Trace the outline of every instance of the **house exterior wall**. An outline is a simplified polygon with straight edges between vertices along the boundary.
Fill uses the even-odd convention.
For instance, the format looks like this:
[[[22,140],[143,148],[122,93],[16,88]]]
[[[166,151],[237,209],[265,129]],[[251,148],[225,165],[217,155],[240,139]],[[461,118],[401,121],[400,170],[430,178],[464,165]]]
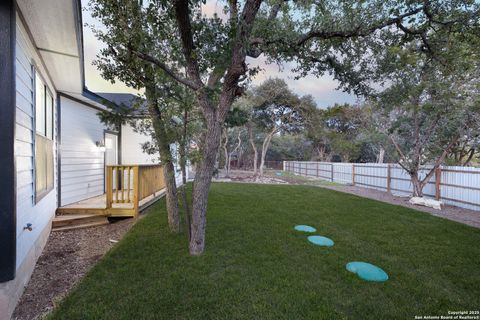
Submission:
[[[35,170],[34,166],[35,134],[34,83],[34,66],[36,71],[42,78],[54,97],[56,96],[56,91],[30,38],[26,28],[17,11],[16,15],[15,46],[15,96],[16,100],[15,111],[15,143],[16,197],[16,275],[12,281],[0,283],[0,320],[9,319],[21,294],[33,271],[36,262],[46,243],[57,205],[57,173],[54,165],[54,188],[39,200],[35,201]],[[56,163],[56,126],[53,129],[54,163]],[[57,123],[54,105],[53,124]],[[30,231],[24,228],[27,224],[31,224],[32,230]]]
[[[61,205],[67,205],[81,200],[100,195],[104,193],[104,159],[105,153],[96,146],[97,141],[104,142],[104,132],[108,129],[100,120],[97,114],[99,110],[70,99],[61,95],[61,142],[60,146],[61,158]]]
[[[129,123],[122,125],[121,132],[121,164],[152,164],[161,162],[159,154],[150,155],[145,153],[142,148],[142,144],[146,142],[152,142],[152,138],[149,136],[135,131]],[[171,144],[171,151],[174,158],[175,168],[175,173],[177,185],[181,185],[182,179],[181,173],[178,161],[177,144]]]
[[[34,75],[32,65],[36,67],[37,72],[41,75],[49,89],[55,98],[56,94],[53,84],[49,80],[47,71],[42,66],[42,62],[29,38],[25,28],[17,14],[16,47],[16,125],[15,148],[17,180],[17,269],[19,268],[28,252],[34,245],[35,241],[46,227],[49,226],[51,219],[55,216],[57,193],[57,173],[54,165],[54,189],[35,204],[34,158],[35,142],[34,120],[35,122],[33,87],[33,79]],[[54,127],[54,163],[56,163],[56,125]],[[23,230],[27,223],[32,223],[33,231]],[[54,106],[54,124],[57,123],[55,110]]]
[[[159,155],[152,155],[146,154],[143,150],[141,144],[147,142],[151,142],[153,139],[149,136],[141,133],[135,132],[130,124],[123,124],[121,130],[121,153],[122,151],[121,160],[122,164],[153,164],[159,162]]]

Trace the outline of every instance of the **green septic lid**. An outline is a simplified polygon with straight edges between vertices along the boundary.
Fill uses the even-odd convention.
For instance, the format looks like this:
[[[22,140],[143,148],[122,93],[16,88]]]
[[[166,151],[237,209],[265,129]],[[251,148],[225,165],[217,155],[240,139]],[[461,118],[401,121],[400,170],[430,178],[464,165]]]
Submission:
[[[314,245],[325,246],[330,247],[334,245],[334,241],[326,237],[320,236],[309,236],[308,239],[311,243],[316,244]]]
[[[362,279],[368,281],[381,282],[386,281],[389,279],[388,275],[385,271],[378,267],[372,264],[364,262],[349,262],[346,266],[347,270],[358,275]]]
[[[300,231],[307,232],[311,233],[316,231],[317,230],[313,227],[306,225],[296,225],[294,228],[295,230]]]

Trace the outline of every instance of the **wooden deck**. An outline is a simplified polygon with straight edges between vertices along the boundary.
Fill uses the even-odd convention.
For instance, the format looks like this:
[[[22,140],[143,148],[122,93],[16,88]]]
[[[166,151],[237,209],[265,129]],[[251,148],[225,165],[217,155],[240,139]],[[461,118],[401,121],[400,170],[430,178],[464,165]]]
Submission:
[[[93,214],[111,217],[133,217],[146,207],[160,198],[165,193],[165,184],[163,176],[163,167],[160,165],[108,165],[106,168],[106,193],[101,195],[61,207],[57,209],[57,214],[61,215],[72,214]]]
[[[73,214],[95,214],[114,217],[125,216],[129,216],[131,215],[130,211],[134,209],[134,204],[130,203],[113,203],[111,208],[107,209],[106,194],[103,194],[98,196],[83,200],[67,205],[60,207],[56,211],[58,215]],[[138,208],[138,212],[143,210],[161,198],[165,193],[165,189],[163,189],[139,201]]]

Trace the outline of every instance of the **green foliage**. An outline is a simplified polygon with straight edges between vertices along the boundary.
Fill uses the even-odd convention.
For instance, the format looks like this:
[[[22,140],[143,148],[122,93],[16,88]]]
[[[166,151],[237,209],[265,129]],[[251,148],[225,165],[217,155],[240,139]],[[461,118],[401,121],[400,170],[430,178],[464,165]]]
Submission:
[[[390,123],[389,134],[393,142],[398,145],[397,150],[400,155],[400,163],[410,172],[414,173],[427,164],[442,162],[455,144],[469,136],[474,137],[480,126],[480,107],[479,82],[480,78],[478,54],[478,43],[465,43],[462,36],[454,34],[449,35],[441,34],[431,38],[443,44],[447,45],[433,59],[415,46],[410,46],[395,50],[395,56],[386,55],[384,62],[395,67],[378,70],[379,74],[384,72],[383,76],[391,81],[390,86],[377,95],[377,105],[383,108],[388,117]]]
[[[272,140],[271,146],[266,156],[266,160],[310,160],[312,157],[312,151],[311,142],[304,135],[300,134],[291,135],[289,134],[285,134],[287,135],[275,136]]]
[[[225,124],[228,128],[239,127],[244,126],[248,121],[248,112],[238,107],[233,107],[232,110],[229,110],[226,117]]]
[[[253,119],[257,126],[261,128],[266,132],[283,133],[292,133],[299,132],[303,127],[303,118],[300,109],[301,103],[299,97],[291,91],[285,81],[281,79],[275,78],[266,80],[260,85],[252,90],[253,99],[255,104],[253,110]]]
[[[294,76],[300,77],[310,74],[319,76],[329,73],[339,82],[342,89],[364,94],[381,85],[388,87],[399,78],[406,79],[413,75],[429,61],[434,61],[446,71],[467,74],[471,68],[471,61],[478,61],[478,47],[479,31],[478,20],[479,4],[473,0],[463,1],[452,0],[440,1],[407,0],[395,1],[376,0],[372,1],[260,1],[258,12],[253,1],[237,2],[221,1],[215,5],[223,8],[223,15],[207,15],[202,12],[203,1],[189,1],[189,28],[192,34],[192,42],[187,49],[183,43],[175,1],[131,1],[91,0],[90,7],[92,13],[106,28],[95,28],[96,35],[106,45],[95,62],[105,79],[112,81],[121,80],[131,87],[142,89],[150,76],[154,77],[154,82],[167,86],[161,90],[168,95],[173,83],[192,88],[191,82],[201,81],[200,88],[193,91],[206,93],[212,108],[218,107],[220,96],[231,89],[223,84],[235,53],[242,52],[236,58],[235,73],[239,68],[243,70],[232,84],[235,88],[245,86],[259,70],[242,61],[245,57],[256,58],[262,55],[271,63],[294,62]],[[321,112],[309,112],[313,117],[304,122],[306,133],[319,155],[330,152],[333,139],[339,143],[337,152],[352,160],[362,156],[366,143],[373,150],[385,145],[385,132],[361,131],[361,141],[353,141],[351,132],[354,128],[340,130],[324,125]],[[265,103],[256,116],[257,126],[272,127],[271,113]],[[257,12],[247,25],[242,11]],[[303,130],[300,126],[284,126],[285,133]],[[396,94],[397,99],[405,98],[407,93],[399,88]],[[201,147],[204,143],[202,135],[197,134],[197,144]],[[198,69],[199,79],[194,79],[192,68]],[[204,110],[197,113],[203,121]],[[277,95],[277,99],[290,99],[285,96]],[[194,59],[195,67],[188,61]],[[203,123],[198,129],[207,128]],[[267,96],[269,88],[263,88]],[[283,101],[285,106],[293,103]]]

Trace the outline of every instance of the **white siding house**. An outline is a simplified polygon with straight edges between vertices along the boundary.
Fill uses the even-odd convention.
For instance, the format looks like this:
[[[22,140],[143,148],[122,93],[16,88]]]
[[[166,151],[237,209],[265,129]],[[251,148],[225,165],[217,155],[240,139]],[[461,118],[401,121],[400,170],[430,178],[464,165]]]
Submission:
[[[159,159],[159,155],[150,155],[143,152],[142,145],[143,143],[152,141],[152,138],[148,136],[134,131],[134,129],[128,124],[123,124],[121,130],[122,135],[121,138],[122,163],[135,164],[149,164],[158,163]]]
[[[9,319],[33,271],[36,262],[44,247],[51,229],[51,222],[58,207],[103,194],[105,186],[105,164],[147,164],[158,163],[158,156],[150,156],[142,153],[141,144],[152,138],[135,132],[127,124],[115,130],[100,122],[97,113],[107,107],[101,97],[88,91],[84,86],[82,29],[80,0],[68,1],[46,0],[4,0],[0,4],[0,105],[2,112],[0,119],[0,185],[4,191],[0,195],[0,320]]]
[[[70,99],[61,95],[61,143],[60,147],[61,155],[61,198],[60,205],[65,205],[102,194],[104,193],[104,176],[105,154],[96,146],[96,142],[103,142],[106,128],[97,115],[98,110],[86,105]]]
[[[46,70],[43,66],[40,58],[28,37],[27,32],[17,13],[16,34],[16,115],[15,148],[17,180],[17,228],[16,233],[17,241],[17,249],[16,268],[18,269],[34,245],[35,241],[48,226],[55,213],[57,192],[55,165],[54,169],[53,189],[40,199],[35,198],[35,161],[34,157],[35,147],[35,107],[35,89],[36,75],[41,77],[50,92],[56,97],[55,90]],[[54,163],[56,156],[56,117],[55,108],[53,108],[53,119],[52,123],[53,133],[53,149]],[[28,224],[32,225],[32,231],[23,228]]]

